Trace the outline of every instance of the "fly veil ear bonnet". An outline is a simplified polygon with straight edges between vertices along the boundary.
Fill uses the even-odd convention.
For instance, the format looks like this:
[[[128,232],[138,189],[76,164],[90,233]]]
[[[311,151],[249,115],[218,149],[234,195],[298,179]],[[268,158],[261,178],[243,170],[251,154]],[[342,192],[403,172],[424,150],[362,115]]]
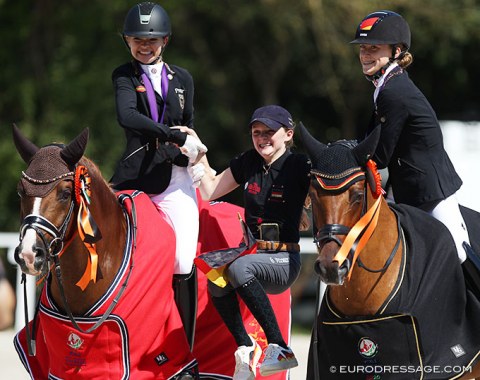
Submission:
[[[375,164],[371,159],[378,143],[380,136],[380,127],[375,128],[373,132],[365,139],[359,143],[355,140],[339,140],[335,142],[327,144],[323,144],[313,137],[302,123],[299,123],[298,130],[300,134],[303,144],[312,163],[312,174],[314,174],[320,186],[326,190],[333,191],[341,191],[366,177],[373,194],[381,194],[381,180]]]
[[[24,190],[27,196],[43,197],[53,190],[60,180],[70,177],[74,179],[76,166],[78,162],[84,154],[88,140],[89,132],[88,128],[84,129],[74,140],[67,145],[59,144],[53,144],[40,148],[27,139],[20,131],[16,125],[13,125],[13,139],[17,150],[23,159],[28,165],[27,169],[23,172],[21,182]]]

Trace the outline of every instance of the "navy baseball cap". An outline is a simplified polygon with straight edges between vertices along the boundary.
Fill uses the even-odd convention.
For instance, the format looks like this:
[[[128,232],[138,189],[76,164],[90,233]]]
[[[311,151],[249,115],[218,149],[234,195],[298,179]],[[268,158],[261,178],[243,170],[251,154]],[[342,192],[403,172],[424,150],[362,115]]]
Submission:
[[[252,116],[249,126],[251,128],[252,124],[256,122],[260,122],[264,124],[269,128],[276,131],[283,127],[289,128],[291,129],[295,127],[291,114],[287,110],[280,106],[276,105],[269,105],[256,109]]]

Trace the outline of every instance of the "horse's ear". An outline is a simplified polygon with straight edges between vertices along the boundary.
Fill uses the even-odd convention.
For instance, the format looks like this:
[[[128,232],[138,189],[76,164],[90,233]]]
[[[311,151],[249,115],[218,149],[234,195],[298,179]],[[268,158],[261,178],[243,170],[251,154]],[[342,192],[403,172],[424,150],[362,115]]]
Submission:
[[[60,154],[63,160],[68,164],[74,166],[80,160],[83,155],[85,151],[88,140],[89,134],[89,129],[85,128],[75,139],[66,146],[61,150]]]
[[[296,128],[300,135],[302,142],[307,154],[314,163],[316,158],[321,151],[327,149],[327,145],[324,144],[314,138],[309,132],[302,122],[300,122]]]
[[[38,147],[29,140],[23,135],[18,127],[13,123],[12,131],[14,143],[18,152],[24,161],[28,164],[32,158],[39,149]]]
[[[364,167],[369,159],[371,159],[375,151],[379,141],[380,137],[381,130],[381,126],[379,125],[360,143],[352,150],[359,165]]]

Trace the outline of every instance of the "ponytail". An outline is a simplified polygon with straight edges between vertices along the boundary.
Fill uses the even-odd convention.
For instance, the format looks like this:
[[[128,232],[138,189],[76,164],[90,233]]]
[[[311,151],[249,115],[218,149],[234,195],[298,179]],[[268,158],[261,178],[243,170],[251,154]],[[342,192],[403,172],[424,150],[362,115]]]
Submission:
[[[398,61],[399,66],[405,69],[413,62],[413,56],[410,52],[406,51],[403,55],[404,56],[400,59]]]

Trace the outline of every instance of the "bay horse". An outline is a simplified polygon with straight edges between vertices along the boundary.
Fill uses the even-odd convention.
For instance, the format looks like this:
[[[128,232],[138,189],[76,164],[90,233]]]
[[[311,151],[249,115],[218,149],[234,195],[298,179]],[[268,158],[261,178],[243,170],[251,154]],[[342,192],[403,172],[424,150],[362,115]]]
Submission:
[[[313,330],[309,355],[307,379],[470,379],[480,377],[480,301],[467,286],[451,235],[444,225],[426,213],[413,207],[388,203],[383,195],[380,175],[372,158],[379,139],[380,127],[359,144],[354,140],[340,140],[326,145],[313,138],[303,125],[299,125],[303,142],[312,163],[309,195],[312,205],[313,233],[318,253],[314,268],[321,279],[327,286]],[[480,214],[461,206],[461,210],[467,223],[473,248],[479,252],[479,238]]]
[[[166,218],[160,215],[146,194],[132,191],[120,195],[113,192],[94,163],[84,156],[88,138],[88,128],[67,145],[53,144],[40,148],[28,140],[14,125],[13,136],[17,150],[28,165],[17,186],[20,197],[21,215],[20,243],[15,251],[15,259],[25,274],[43,277],[45,284],[39,300],[38,314],[15,338],[14,344],[22,362],[32,378],[79,379],[191,379],[196,376],[197,364],[191,353],[174,300],[172,285],[175,240],[175,235]]]

